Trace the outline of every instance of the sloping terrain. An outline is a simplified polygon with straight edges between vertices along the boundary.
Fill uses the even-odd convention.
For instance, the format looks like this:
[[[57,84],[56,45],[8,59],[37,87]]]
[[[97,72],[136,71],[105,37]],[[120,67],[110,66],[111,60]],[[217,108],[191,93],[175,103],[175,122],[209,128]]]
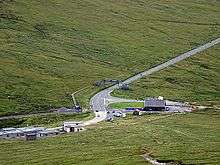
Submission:
[[[115,91],[114,95],[121,97],[144,99],[146,97],[153,97],[163,96],[167,99],[175,100],[179,100],[184,102],[188,102],[195,103],[199,105],[210,106],[220,106],[220,93],[219,95],[220,87],[220,64],[220,46],[218,45],[193,57],[168,68],[164,70],[154,74],[146,78],[140,80],[131,85],[132,90],[128,91]]]
[[[70,94],[78,89],[90,86],[79,95],[83,96],[80,101],[85,104],[90,96],[99,89],[91,86],[96,80],[104,78],[118,78],[122,79],[146,68],[153,66],[209,40],[219,37],[220,33],[220,2],[213,0],[182,1],[178,0],[171,1],[159,0],[152,1],[130,0],[109,1],[101,0],[88,1],[78,0],[73,1],[63,0],[35,0],[31,1],[19,0],[0,0],[0,76],[1,80],[0,87],[0,115],[18,112],[41,111],[46,111],[51,108],[65,105],[70,106]],[[97,126],[88,128],[86,132],[68,134],[50,138],[41,139],[31,142],[16,140],[0,140],[0,164],[117,164],[144,164],[148,163],[140,156],[147,153],[153,157],[163,162],[170,161],[188,164],[219,164],[220,158],[219,109],[211,109],[178,115],[147,115],[139,117],[129,116],[123,120],[116,120],[112,123],[102,123]],[[180,99],[184,101],[195,101],[201,103],[219,105],[219,45],[193,58],[155,74],[132,85],[132,89],[129,93],[116,91],[115,95],[132,98],[161,95],[171,99]]]
[[[152,1],[138,1],[128,0],[124,1],[82,0],[71,1],[65,0],[50,0],[46,1],[38,0],[29,1],[21,0],[0,0],[0,76],[1,80],[0,89],[0,115],[34,111],[46,111],[53,107],[66,106],[71,106],[71,102],[70,93],[87,86],[91,87],[83,95],[86,99],[82,99],[83,104],[98,89],[94,89],[92,85],[96,80],[107,78],[121,79],[147,68],[162,62],[176,55],[215,38],[220,35],[220,15],[219,10],[220,2],[212,0],[208,1],[201,0],[193,2],[189,0],[185,1],[176,0],[171,2],[162,0]]]
[[[25,164],[83,164],[88,165],[95,164],[148,164],[141,155],[147,153],[159,160],[181,162],[184,164],[219,164],[220,160],[220,146],[219,111],[212,110],[207,111],[177,115],[147,115],[139,117],[129,116],[125,119],[116,121],[109,123],[102,123],[99,125],[84,132],[69,134],[51,138],[40,139],[36,141],[30,142],[16,140],[0,141],[0,161],[2,165]]]

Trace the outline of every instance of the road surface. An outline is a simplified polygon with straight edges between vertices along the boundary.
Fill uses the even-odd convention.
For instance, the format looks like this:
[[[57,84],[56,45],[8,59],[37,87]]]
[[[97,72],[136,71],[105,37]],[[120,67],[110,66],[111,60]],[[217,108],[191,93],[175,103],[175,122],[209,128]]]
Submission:
[[[131,77],[121,83],[128,84],[129,84],[143,77],[148,76],[163,69],[175,64],[198,53],[203,51],[220,43],[220,38],[217,38],[217,39],[198,47],[185,53],[178,56],[168,61],[150,69],[148,69],[136,75]],[[91,120],[86,122],[86,125],[95,124],[106,119],[107,115],[107,105],[109,104],[108,100],[111,100],[112,96],[110,96],[110,93],[114,90],[119,88],[118,84],[113,86],[108,88],[101,91],[91,98],[90,103],[91,108],[95,113],[95,118]]]

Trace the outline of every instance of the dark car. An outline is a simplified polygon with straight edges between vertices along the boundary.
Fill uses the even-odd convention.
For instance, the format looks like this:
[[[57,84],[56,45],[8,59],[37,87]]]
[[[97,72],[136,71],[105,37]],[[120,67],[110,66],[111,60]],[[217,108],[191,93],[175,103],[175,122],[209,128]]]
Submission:
[[[139,116],[140,115],[140,111],[139,110],[135,110],[133,113],[133,115],[135,115]]]

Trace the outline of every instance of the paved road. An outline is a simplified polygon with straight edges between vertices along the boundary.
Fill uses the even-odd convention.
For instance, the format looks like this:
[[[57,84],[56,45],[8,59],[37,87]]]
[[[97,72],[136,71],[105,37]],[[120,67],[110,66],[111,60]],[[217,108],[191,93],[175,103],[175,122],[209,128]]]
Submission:
[[[107,108],[106,108],[109,103],[108,99],[109,100],[113,100],[113,102],[118,102],[117,99],[111,99],[114,98],[110,96],[110,93],[114,90],[119,88],[118,85],[115,85],[113,86],[101,91],[91,98],[90,103],[91,108],[95,113],[95,118],[86,122],[85,121],[85,125],[95,124],[98,122],[105,120],[105,119],[107,115]],[[185,59],[189,57],[205,50],[211,47],[220,43],[220,38],[218,38],[208,43],[183,54],[180,55],[168,61],[150,69],[147,69],[147,70],[129,78],[123,82],[121,83],[129,84],[145,76],[151,75],[151,74],[161,70],[172,65],[176,64],[176,63]],[[6,117],[0,117],[0,121],[2,119],[7,119],[16,118],[16,116],[8,116]],[[121,100],[122,102],[126,102],[126,100],[122,99]]]
[[[129,84],[133,82],[143,77],[151,75],[153,73],[157,72],[161,70],[177,63],[198,53],[203,51],[211,47],[220,43],[220,38],[219,38],[196,48],[192,50],[178,56],[168,61],[150,69],[147,69],[147,70],[129,78],[122,83]],[[86,125],[95,124],[106,119],[107,115],[107,105],[110,103],[106,101],[110,99],[111,99],[110,93],[114,90],[119,88],[117,84],[113,86],[101,91],[91,98],[90,103],[91,109],[95,112],[96,116],[95,118],[90,121],[89,122],[88,120]],[[100,112],[100,114],[98,116],[96,111]]]

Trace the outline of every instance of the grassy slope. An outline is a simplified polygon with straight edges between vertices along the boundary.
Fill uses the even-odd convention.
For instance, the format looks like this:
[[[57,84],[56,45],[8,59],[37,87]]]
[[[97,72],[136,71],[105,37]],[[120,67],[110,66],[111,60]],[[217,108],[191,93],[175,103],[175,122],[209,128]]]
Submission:
[[[104,78],[118,78],[122,79],[134,73],[159,63],[181,52],[188,50],[197,45],[217,37],[220,33],[220,19],[219,10],[220,2],[216,1],[205,1],[201,0],[193,2],[189,0],[185,1],[176,0],[171,2],[162,0],[144,2],[127,0],[126,1],[80,0],[73,1],[63,0],[54,0],[44,1],[36,0],[30,1],[22,0],[9,2],[9,0],[2,0],[0,4],[0,77],[1,81],[0,88],[0,115],[13,112],[44,111],[52,107],[56,107],[66,105],[71,105],[69,94],[83,87],[90,86],[89,90],[83,93],[82,101],[85,105],[91,95],[98,89],[93,89],[92,85],[96,80]]]
[[[206,40],[219,35],[219,26],[209,24],[219,23],[218,6],[217,1],[183,1],[172,1],[172,5],[169,1],[136,2],[132,1],[102,1],[94,0],[93,2],[77,1],[72,2],[59,0],[60,6],[50,1],[44,2],[45,9],[39,1],[26,2],[22,0],[10,6],[17,14],[23,15],[23,19],[32,24],[26,27],[27,23],[16,23],[16,27],[5,19],[0,19],[0,29],[1,80],[5,80],[1,84],[1,111],[6,110],[20,111],[25,102],[20,102],[16,98],[27,98],[25,106],[30,105],[30,109],[38,99],[37,105],[48,104],[55,106],[68,103],[64,93],[88,85],[97,78],[108,77],[110,72],[113,77],[119,74],[123,77],[121,70],[131,70],[130,74],[155,64],[175,54],[188,49]],[[85,132],[55,137],[32,142],[0,140],[0,164],[71,164],[75,163],[92,164],[146,164],[140,156],[146,149],[159,159],[168,159],[181,160],[185,163],[191,163],[218,164],[220,155],[219,136],[219,112],[214,110],[183,115],[166,116],[154,115],[138,117],[132,117],[112,123],[102,123],[96,128],[91,128]],[[46,25],[49,35],[54,37],[56,42],[47,37],[43,39],[33,28],[33,24],[48,21]],[[84,42],[75,42],[68,33],[78,34],[79,30],[85,34],[79,37]],[[186,77],[190,73],[200,71],[200,64],[196,65],[189,63],[198,69],[187,73],[178,66],[177,68],[184,72]],[[182,96],[178,85],[175,97],[186,99],[188,97]],[[214,63],[218,60],[217,56],[211,57],[209,52],[207,58]],[[195,91],[195,85],[189,85],[186,91]],[[86,100],[94,90],[88,89],[85,96]],[[6,95],[17,96],[8,103]],[[137,97],[138,86],[135,87],[132,97]],[[206,100],[208,95],[200,95],[199,100]],[[97,62],[97,58],[101,61],[111,61],[112,65],[101,62]],[[212,72],[206,72],[216,76],[216,72],[211,65]],[[80,71],[84,70],[91,71],[86,75]],[[77,25],[78,32],[70,30]],[[202,77],[199,82],[201,81],[200,85],[205,85]],[[6,25],[6,28],[16,30],[6,30],[1,27]],[[77,74],[82,82],[74,78]],[[95,67],[91,58],[94,58],[96,62]],[[138,20],[133,18],[142,18],[147,21]],[[18,44],[19,39],[26,44]],[[105,55],[102,52],[115,52]],[[89,38],[88,34],[92,34],[93,40]],[[81,56],[90,57],[82,60]],[[68,42],[62,38],[69,38]],[[100,48],[95,52],[96,47]],[[174,47],[178,50],[173,51]],[[87,49],[82,45],[86,45]],[[216,49],[211,51],[216,52]]]
[[[220,146],[219,111],[210,110],[182,115],[147,115],[140,117],[131,116],[123,120],[119,120],[112,123],[101,123],[98,127],[92,128],[84,132],[43,139],[31,142],[20,141],[14,140],[8,141],[0,140],[0,161],[2,165],[7,164],[89,164],[147,164],[140,155],[145,153],[146,151],[156,158],[162,160],[177,160],[187,164],[218,164],[220,161]]]
[[[83,112],[85,113],[75,114],[50,114],[38,115],[34,115],[17,119],[8,119],[0,120],[0,130],[1,128],[12,127],[19,127],[34,126],[53,127],[58,127],[62,126],[64,121],[81,121],[88,120],[94,117],[94,115],[89,112]]]
[[[220,87],[219,83],[220,81],[220,65],[219,67],[220,59],[219,55],[220,51],[220,46],[216,46],[198,55],[180,63],[174,66],[168,68],[162,71],[152,75],[147,78],[144,78],[130,86],[133,89],[130,91],[115,91],[114,95],[121,97],[134,98],[144,99],[145,97],[160,96],[173,100],[179,100],[191,102],[198,102],[198,104],[209,105],[220,105],[220,93],[219,95]]]

